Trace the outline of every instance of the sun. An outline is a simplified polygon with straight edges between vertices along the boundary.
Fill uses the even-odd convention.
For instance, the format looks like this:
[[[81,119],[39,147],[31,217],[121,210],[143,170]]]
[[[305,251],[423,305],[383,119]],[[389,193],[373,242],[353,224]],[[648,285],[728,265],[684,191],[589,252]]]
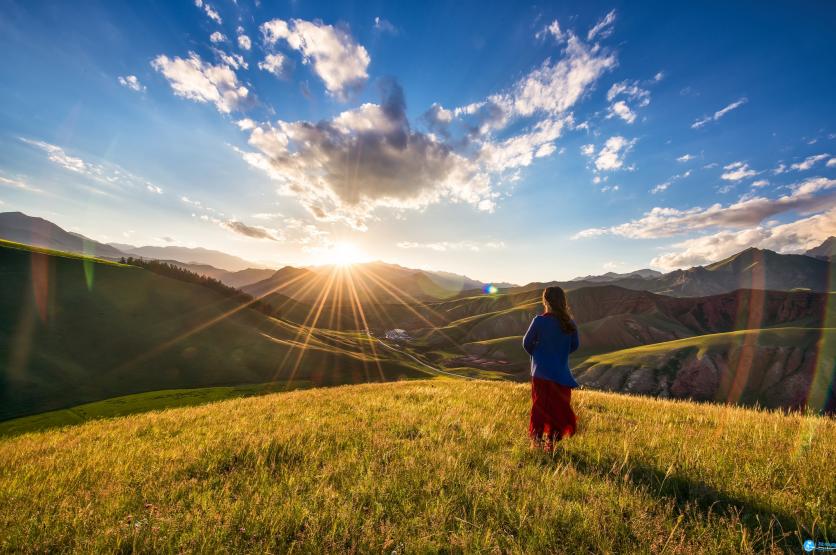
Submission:
[[[344,267],[364,262],[370,258],[358,247],[354,244],[349,242],[337,242],[322,251],[317,258],[318,264]]]

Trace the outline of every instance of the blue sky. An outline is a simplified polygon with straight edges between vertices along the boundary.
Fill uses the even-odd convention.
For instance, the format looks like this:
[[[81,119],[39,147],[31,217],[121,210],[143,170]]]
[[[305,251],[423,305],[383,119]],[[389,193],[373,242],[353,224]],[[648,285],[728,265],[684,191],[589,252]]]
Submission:
[[[836,5],[825,3],[703,3],[699,4],[591,2],[544,4],[466,2],[444,3],[253,2],[249,0],[154,2],[3,2],[0,16],[0,210],[21,210],[106,242],[214,247],[268,265],[323,263],[345,255],[463,273],[482,280],[524,282],[649,267],[664,270],[707,263],[750,246],[797,253],[836,233],[836,66]]]

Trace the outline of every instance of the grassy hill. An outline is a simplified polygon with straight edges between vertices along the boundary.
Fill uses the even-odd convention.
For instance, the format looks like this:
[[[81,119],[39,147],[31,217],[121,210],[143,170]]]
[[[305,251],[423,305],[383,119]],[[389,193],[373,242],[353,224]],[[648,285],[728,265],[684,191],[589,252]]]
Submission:
[[[0,241],[0,353],[5,354],[0,379],[0,420],[50,410],[64,408],[117,396],[164,389],[220,386],[301,380],[323,385],[427,375],[413,361],[373,349],[369,338],[357,333],[303,328],[296,324],[269,317],[201,285],[179,281],[143,269],[80,256]]]
[[[832,462],[836,457],[836,421],[821,417],[579,391],[574,400],[580,420],[579,435],[561,444],[554,457],[529,452],[525,432],[529,402],[528,385],[441,379],[296,391],[119,418],[0,440],[0,552],[346,552],[582,552],[725,553],[798,552],[805,538],[834,541],[836,512]]]

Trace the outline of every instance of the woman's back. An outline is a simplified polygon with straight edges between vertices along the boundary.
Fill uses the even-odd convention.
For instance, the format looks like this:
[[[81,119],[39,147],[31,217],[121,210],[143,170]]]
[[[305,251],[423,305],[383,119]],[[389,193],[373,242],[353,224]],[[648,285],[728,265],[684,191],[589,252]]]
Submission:
[[[549,312],[535,317],[523,339],[523,346],[532,358],[531,375],[538,378],[550,380],[569,387],[577,387],[578,385],[571,373],[568,362],[569,354],[577,350],[579,343],[577,329],[570,333],[565,332],[561,320]]]

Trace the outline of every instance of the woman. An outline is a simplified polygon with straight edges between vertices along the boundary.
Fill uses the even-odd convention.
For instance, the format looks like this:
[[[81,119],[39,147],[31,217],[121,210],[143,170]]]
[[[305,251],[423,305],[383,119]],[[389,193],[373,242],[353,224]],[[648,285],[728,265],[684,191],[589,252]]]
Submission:
[[[571,389],[578,386],[568,366],[568,355],[578,349],[579,343],[577,326],[571,316],[565,293],[562,288],[554,286],[545,288],[543,295],[544,313],[535,317],[523,339],[523,347],[531,357],[532,399],[529,433],[536,447],[544,446],[547,451],[553,450],[555,442],[576,432],[576,417],[571,407]]]

